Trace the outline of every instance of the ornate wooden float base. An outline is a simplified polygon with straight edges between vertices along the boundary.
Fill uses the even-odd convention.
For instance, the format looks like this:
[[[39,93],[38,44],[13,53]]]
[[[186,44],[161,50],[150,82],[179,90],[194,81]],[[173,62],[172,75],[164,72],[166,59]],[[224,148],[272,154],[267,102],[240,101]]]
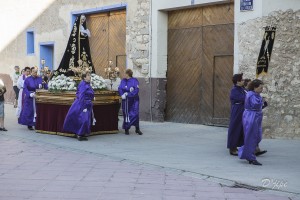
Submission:
[[[63,123],[69,109],[76,97],[76,92],[50,92],[46,90],[40,90],[36,92],[36,110],[37,114],[36,119],[36,132],[47,134],[59,135],[64,136],[73,137],[76,136],[72,133],[63,131]],[[111,134],[118,133],[118,116],[120,105],[120,97],[117,92],[113,91],[95,91],[95,99],[93,102],[93,109],[96,122],[95,126],[92,126],[90,135]]]

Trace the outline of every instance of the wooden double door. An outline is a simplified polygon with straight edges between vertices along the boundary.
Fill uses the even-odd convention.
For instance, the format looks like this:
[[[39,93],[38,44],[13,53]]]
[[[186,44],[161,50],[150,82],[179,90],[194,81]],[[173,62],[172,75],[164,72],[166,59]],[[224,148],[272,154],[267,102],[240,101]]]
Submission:
[[[232,86],[234,43],[234,26],[233,22],[234,18],[234,8],[233,4],[225,4],[223,5],[217,5],[174,11],[169,12],[168,33],[168,58],[167,81],[167,93],[166,120],[174,122],[200,124],[223,125],[228,125],[229,121],[230,109],[229,93]]]
[[[90,46],[92,59],[97,74],[105,77],[104,68],[108,67],[108,63],[110,60],[113,61],[113,67],[118,66],[120,69],[120,76],[123,77],[126,66],[126,10],[120,10],[118,11],[112,11],[108,12],[89,15],[87,17],[87,28],[91,31],[91,36],[89,39]]]

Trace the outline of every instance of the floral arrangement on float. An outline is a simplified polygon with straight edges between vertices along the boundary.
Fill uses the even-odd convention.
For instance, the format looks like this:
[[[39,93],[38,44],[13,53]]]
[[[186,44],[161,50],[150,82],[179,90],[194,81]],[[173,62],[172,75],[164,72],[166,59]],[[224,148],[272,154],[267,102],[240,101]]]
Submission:
[[[48,90],[52,92],[67,91],[76,91],[77,89],[77,85],[79,84],[80,80],[78,77],[68,77],[63,74],[53,77],[48,83]],[[95,90],[103,90],[107,88],[107,85],[105,81],[102,77],[97,75],[93,73],[92,75],[91,73],[91,87]]]
[[[80,65],[76,67],[74,67],[70,66],[68,70],[60,69],[60,75],[58,71],[54,72],[54,77],[49,81],[48,86],[48,90],[56,92],[57,91],[75,91],[77,90],[77,86],[80,82],[82,73],[91,72],[92,68],[87,65],[82,64],[82,60],[78,61]],[[104,79],[100,76],[94,73],[91,73],[91,87],[95,90],[104,90],[108,87]],[[67,76],[63,74],[68,72],[68,71],[72,71],[75,76]]]
[[[73,78],[65,76],[66,75],[62,74],[54,77],[48,82],[48,90],[51,91],[76,91],[77,89],[77,84]]]
[[[100,76],[93,73],[92,75],[91,73],[91,86],[93,89],[94,90],[103,90],[107,88],[107,85],[104,78]]]

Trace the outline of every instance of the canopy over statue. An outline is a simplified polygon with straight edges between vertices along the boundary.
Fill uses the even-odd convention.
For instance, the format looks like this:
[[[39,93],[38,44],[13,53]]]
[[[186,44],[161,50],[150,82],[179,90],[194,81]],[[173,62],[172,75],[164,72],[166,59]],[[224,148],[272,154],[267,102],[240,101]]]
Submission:
[[[71,32],[66,49],[60,64],[57,70],[57,74],[64,74],[67,76],[79,76],[82,71],[89,71],[95,74],[95,70],[93,65],[91,56],[90,51],[89,41],[88,37],[90,37],[90,33],[86,26],[86,17],[83,15],[79,15],[76,19]]]

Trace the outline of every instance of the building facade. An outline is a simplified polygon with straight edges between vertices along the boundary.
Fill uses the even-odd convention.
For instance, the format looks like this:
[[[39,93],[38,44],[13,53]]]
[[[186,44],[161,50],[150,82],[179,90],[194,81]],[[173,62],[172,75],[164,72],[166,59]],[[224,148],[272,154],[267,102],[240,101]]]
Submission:
[[[57,69],[66,47],[72,25],[76,16],[84,13],[87,17],[87,25],[92,34],[90,41],[92,57],[96,69],[96,73],[104,76],[104,69],[108,64],[108,60],[112,60],[114,64],[122,69],[131,68],[140,82],[140,116],[142,120],[153,121],[165,121],[223,126],[227,125],[230,111],[229,92],[232,85],[231,80],[232,74],[240,72],[244,73],[244,77],[254,79],[256,72],[256,64],[264,33],[264,27],[273,25],[277,27],[272,56],[270,61],[268,74],[261,79],[265,82],[265,91],[269,104],[264,113],[264,122],[263,129],[266,137],[280,137],[293,138],[300,137],[299,117],[300,109],[299,53],[300,29],[300,2],[296,0],[286,0],[283,5],[281,0],[244,1],[252,7],[246,11],[241,11],[241,0],[165,0],[161,1],[147,0],[128,0],[124,1],[112,0],[105,0],[101,1],[91,0],[79,1],[75,0],[49,0],[33,4],[30,0],[26,0],[23,6],[18,5],[18,1],[11,1],[9,5],[20,9],[20,13],[28,11],[34,11],[25,23],[26,17],[15,20],[20,25],[8,24],[10,20],[1,22],[1,27],[12,26],[13,34],[4,35],[8,38],[0,44],[0,61],[1,69],[0,76],[9,85],[9,76],[16,64],[22,67],[29,66],[41,66],[41,59],[45,59],[50,68]],[[6,100],[11,100],[13,92],[9,91]],[[4,5],[2,14],[9,14],[9,9],[5,10]]]

